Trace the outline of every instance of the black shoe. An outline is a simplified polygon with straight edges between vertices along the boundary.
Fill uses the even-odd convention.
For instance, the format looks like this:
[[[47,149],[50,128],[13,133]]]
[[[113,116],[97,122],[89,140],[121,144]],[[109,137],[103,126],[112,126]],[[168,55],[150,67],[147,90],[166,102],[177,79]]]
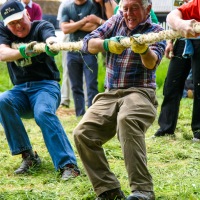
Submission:
[[[198,130],[193,133],[194,136],[192,140],[194,142],[200,142],[200,130]]]
[[[97,200],[125,200],[126,198],[122,191],[121,190],[117,188],[117,189],[110,190],[103,193],[99,195],[96,199]]]
[[[155,200],[155,196],[153,190],[152,192],[148,191],[134,191],[132,194],[127,197],[127,200]]]
[[[27,172],[30,168],[33,168],[41,165],[41,160],[37,153],[38,152],[34,152],[34,154],[31,150],[31,152],[28,152],[22,153],[22,160],[23,158],[21,166],[16,170],[13,172],[16,174],[23,174]]]
[[[68,164],[62,169],[61,170],[61,174],[62,172],[61,179],[64,180],[68,180],[76,177],[80,175],[80,171],[76,165],[72,164]]]
[[[175,136],[174,133],[169,133],[163,132],[160,130],[158,130],[154,135],[154,137],[170,136],[169,135],[171,136]]]

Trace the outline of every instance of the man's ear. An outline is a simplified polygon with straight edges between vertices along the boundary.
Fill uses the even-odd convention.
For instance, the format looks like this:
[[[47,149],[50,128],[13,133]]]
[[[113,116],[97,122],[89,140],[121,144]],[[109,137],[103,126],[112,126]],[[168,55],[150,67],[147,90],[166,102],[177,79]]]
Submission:
[[[152,5],[148,5],[147,9],[146,7],[147,15],[149,15],[152,7]]]

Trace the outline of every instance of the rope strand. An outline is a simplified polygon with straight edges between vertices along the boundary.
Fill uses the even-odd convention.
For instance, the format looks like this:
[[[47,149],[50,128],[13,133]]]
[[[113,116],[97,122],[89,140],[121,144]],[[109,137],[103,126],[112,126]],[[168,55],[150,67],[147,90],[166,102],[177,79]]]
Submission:
[[[143,34],[136,38],[135,39],[138,43],[143,44],[151,44],[164,40],[170,40],[177,39],[182,37],[180,33],[178,31],[170,30],[164,30],[157,33],[153,33]],[[83,45],[83,41],[78,41],[80,42],[64,42],[66,43],[61,42],[55,43],[49,47],[52,51],[58,51],[62,50],[67,51],[79,51],[81,50]],[[40,53],[45,52],[45,43],[38,43],[34,46],[34,50],[36,53]],[[129,48],[131,45],[130,40],[131,39],[127,37],[123,39],[120,42],[124,47]],[[198,33],[200,33],[200,23],[195,23],[193,27],[195,32]],[[18,47],[22,44],[17,44],[13,43],[12,46],[13,49],[18,49]]]

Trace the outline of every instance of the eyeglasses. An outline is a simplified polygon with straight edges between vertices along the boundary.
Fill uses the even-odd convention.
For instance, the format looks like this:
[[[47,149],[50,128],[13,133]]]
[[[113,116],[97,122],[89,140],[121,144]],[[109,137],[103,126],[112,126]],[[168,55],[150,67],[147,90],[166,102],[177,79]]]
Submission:
[[[13,27],[17,25],[18,24],[22,23],[23,22],[23,18],[20,18],[22,19],[12,21],[9,23],[7,24],[12,27]]]

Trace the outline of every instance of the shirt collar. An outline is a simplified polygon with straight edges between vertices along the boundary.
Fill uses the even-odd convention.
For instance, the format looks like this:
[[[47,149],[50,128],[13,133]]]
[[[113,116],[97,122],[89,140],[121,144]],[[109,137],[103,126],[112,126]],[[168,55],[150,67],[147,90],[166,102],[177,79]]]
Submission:
[[[28,7],[32,8],[32,0],[30,0],[29,4],[27,5],[22,2],[21,2],[24,7],[28,6]]]

